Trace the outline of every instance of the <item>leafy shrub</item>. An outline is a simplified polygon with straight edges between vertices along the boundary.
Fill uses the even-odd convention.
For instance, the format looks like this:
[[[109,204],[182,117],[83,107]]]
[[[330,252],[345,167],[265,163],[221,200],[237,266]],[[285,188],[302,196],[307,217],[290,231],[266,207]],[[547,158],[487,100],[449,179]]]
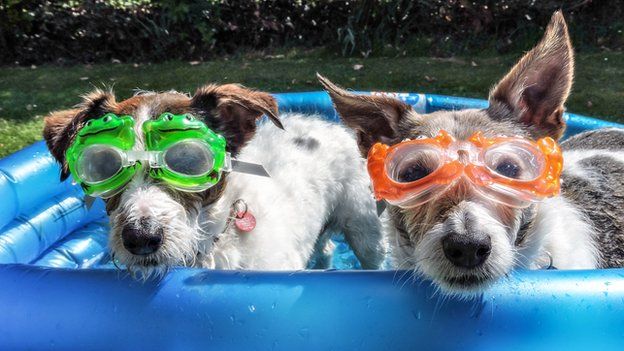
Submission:
[[[288,1],[282,0],[216,0],[192,1],[170,0],[98,0],[76,1],[28,0],[0,0],[0,63],[87,62],[116,60],[123,61],[158,61],[170,59],[201,59],[248,50],[269,50],[282,47],[325,47],[329,50],[344,55],[397,54],[448,55],[480,52],[485,49],[501,52],[527,49],[539,36],[553,11],[562,7],[570,25],[576,48],[591,48],[621,49],[624,45],[624,3],[586,0],[565,1],[545,1],[523,0],[519,1],[417,0]]]

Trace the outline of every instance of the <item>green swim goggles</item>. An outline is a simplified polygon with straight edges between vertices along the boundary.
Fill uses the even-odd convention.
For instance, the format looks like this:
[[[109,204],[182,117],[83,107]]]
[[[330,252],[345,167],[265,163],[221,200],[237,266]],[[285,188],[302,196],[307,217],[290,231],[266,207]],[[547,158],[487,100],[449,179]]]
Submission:
[[[189,114],[175,115],[171,113],[164,113],[157,119],[144,122],[142,128],[144,135],[144,150],[134,150],[135,142],[134,120],[130,115],[119,116],[109,113],[98,119],[90,120],[80,131],[66,154],[69,169],[75,181],[80,184],[87,195],[107,198],[119,193],[141,168],[149,168],[148,173],[151,178],[164,181],[174,188],[189,192],[197,192],[205,190],[219,182],[223,172],[232,171],[232,161],[229,154],[225,151],[226,140]]]

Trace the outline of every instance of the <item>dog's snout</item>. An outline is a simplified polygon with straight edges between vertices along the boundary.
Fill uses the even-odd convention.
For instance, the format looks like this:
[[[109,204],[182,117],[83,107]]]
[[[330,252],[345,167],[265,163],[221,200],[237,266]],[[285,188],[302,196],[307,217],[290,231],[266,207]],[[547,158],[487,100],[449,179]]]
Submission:
[[[160,247],[162,243],[164,234],[163,228],[159,224],[155,223],[147,218],[143,218],[137,223],[130,223],[123,227],[121,234],[124,247],[131,253],[135,255],[147,255],[156,252]]]
[[[460,267],[469,268],[474,268],[483,264],[491,253],[491,239],[489,235],[483,234],[468,235],[468,234],[451,233],[442,238],[442,245],[444,253],[447,259],[455,265]]]

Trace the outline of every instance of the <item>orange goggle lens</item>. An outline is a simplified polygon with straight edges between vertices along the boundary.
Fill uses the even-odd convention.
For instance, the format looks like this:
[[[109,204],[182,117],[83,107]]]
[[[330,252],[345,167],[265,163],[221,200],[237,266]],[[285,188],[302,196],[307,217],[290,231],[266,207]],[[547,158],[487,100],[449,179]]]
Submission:
[[[476,192],[491,200],[515,207],[521,207],[559,193],[563,160],[560,148],[552,138],[546,137],[535,142],[519,137],[501,137],[487,138],[481,133],[477,133],[467,140],[458,141],[445,131],[440,131],[437,137],[405,141],[391,147],[377,142],[371,149],[368,158],[368,167],[376,198],[385,200],[392,204],[404,207],[412,207],[420,205],[436,197],[460,179],[464,179],[475,188]]]

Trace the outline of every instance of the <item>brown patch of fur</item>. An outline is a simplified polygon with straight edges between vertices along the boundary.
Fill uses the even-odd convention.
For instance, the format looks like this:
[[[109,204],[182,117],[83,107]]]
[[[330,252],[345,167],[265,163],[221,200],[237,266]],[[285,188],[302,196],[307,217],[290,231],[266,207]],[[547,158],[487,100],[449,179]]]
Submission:
[[[76,117],[81,110],[75,109],[72,110],[58,111],[53,112],[45,118],[45,126],[43,132],[43,137],[51,154],[57,159],[62,166],[62,172],[64,173],[68,172],[65,162],[65,152],[69,146],[69,136],[63,133],[64,128]],[[60,178],[65,179],[64,174]]]
[[[98,89],[91,93],[83,96],[83,102],[78,105],[75,109],[54,112],[45,118],[45,123],[43,132],[43,136],[51,153],[62,166],[61,176],[61,180],[65,180],[69,175],[69,171],[65,159],[65,153],[73,141],[76,135],[86,122],[92,119],[98,118],[107,112],[115,108],[116,103],[114,97],[111,92]]]
[[[151,93],[137,95],[119,103],[116,110],[111,112],[118,114],[135,115],[140,106],[149,106],[151,115],[152,114],[155,119],[161,114],[165,112],[170,112],[176,114],[182,114],[190,111],[190,100],[188,96],[180,93],[167,92],[155,94]]]
[[[264,114],[278,127],[284,129],[278,118],[278,108],[275,99],[267,93],[251,90],[235,84],[225,85],[207,85],[198,89],[190,102],[190,108],[206,120],[209,125],[213,125],[227,138],[229,151],[235,156],[245,144],[249,141],[256,131],[256,120]]]

